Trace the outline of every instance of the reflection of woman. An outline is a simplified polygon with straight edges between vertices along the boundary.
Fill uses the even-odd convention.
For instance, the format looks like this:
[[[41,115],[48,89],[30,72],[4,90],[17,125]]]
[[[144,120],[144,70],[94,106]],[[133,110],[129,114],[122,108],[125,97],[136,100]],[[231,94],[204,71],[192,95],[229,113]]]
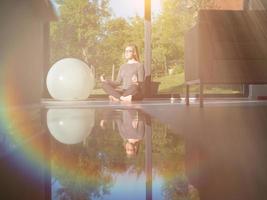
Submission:
[[[145,123],[139,116],[137,111],[133,110],[123,110],[122,113],[122,118],[116,120],[117,125],[121,136],[124,139],[125,143],[125,147],[126,153],[128,156],[132,156],[137,154],[138,153],[139,145],[140,141],[143,139],[145,132]]]
[[[139,145],[140,142],[143,138],[145,134],[146,126],[146,119],[142,113],[137,111],[138,110],[119,110],[121,111],[115,110],[117,111],[111,110],[104,110],[106,111],[103,116],[102,120],[100,121],[100,125],[104,130],[105,126],[105,123],[106,119],[115,119],[115,121],[117,125],[119,133],[123,139],[124,141],[124,145],[126,152],[127,155],[130,156],[136,155],[138,153]]]
[[[128,45],[125,49],[125,55],[124,53],[125,58],[128,62],[120,66],[120,69],[117,78],[117,80],[115,81],[106,80],[102,75],[100,78],[102,85],[103,90],[109,95],[110,100],[115,101],[125,101],[138,100],[142,98],[140,86],[140,83],[144,81],[144,70],[143,66],[139,61],[139,57],[138,50],[136,46],[137,45]]]

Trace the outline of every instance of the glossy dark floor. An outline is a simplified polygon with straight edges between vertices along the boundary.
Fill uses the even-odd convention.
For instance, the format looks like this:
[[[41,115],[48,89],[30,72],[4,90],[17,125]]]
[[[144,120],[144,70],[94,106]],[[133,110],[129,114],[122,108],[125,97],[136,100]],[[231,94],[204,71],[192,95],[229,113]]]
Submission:
[[[33,108],[10,111],[9,115],[13,120],[1,122],[0,153],[0,168],[1,186],[0,199],[72,199],[77,200],[98,199],[121,200],[141,199],[177,200],[181,199],[204,200],[242,200],[267,199],[267,103],[257,102],[226,102],[208,103],[202,109],[195,105],[188,107],[174,103],[170,104],[165,102],[147,103],[131,105],[115,105],[99,106],[100,104],[67,107]]]

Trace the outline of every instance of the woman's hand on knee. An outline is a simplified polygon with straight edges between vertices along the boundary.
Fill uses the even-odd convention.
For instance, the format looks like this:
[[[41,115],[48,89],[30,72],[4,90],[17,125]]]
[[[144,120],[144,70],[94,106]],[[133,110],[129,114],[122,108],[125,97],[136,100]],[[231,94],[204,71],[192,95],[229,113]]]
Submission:
[[[137,83],[138,79],[137,81],[137,76],[135,75],[132,76],[132,81],[133,83]]]
[[[104,79],[104,75],[103,73],[100,77],[100,81],[102,82],[106,82],[105,77]]]

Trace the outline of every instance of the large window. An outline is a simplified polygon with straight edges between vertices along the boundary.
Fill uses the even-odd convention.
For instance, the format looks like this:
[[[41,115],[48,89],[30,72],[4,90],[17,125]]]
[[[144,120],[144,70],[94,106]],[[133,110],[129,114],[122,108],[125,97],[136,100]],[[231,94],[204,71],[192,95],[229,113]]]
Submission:
[[[60,15],[59,20],[51,24],[50,30],[51,58],[50,63],[51,65],[58,60],[65,57],[72,57],[79,58],[95,68],[96,86],[92,93],[94,95],[103,95],[104,93],[100,86],[99,78],[101,74],[105,74],[106,78],[115,80],[120,66],[124,62],[123,53],[125,45],[129,43],[135,43],[139,48],[142,63],[144,60],[144,19],[143,15],[144,5],[144,1],[118,0],[100,0],[96,1],[80,0],[66,0],[64,1],[55,1]],[[184,94],[184,37],[186,32],[196,23],[199,8],[218,9],[229,9],[231,5],[233,9],[240,9],[241,1],[235,1],[235,5],[231,1],[209,0],[200,1],[190,0],[152,0],[152,54],[151,73],[152,85],[151,89],[152,94],[159,96],[163,94]],[[206,93],[240,93],[244,91],[241,86],[218,86],[206,86]],[[198,91],[198,87],[193,87],[192,90]]]

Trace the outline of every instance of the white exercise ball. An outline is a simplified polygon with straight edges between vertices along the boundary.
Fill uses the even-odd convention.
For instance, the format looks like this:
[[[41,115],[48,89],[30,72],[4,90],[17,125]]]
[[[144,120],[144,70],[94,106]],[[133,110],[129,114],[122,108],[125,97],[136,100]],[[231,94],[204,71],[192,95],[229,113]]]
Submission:
[[[48,90],[50,94],[54,99],[61,100],[83,100],[88,98],[95,84],[95,80],[94,76],[93,69],[88,67],[86,63],[78,59],[72,58],[64,58],[64,59],[57,61],[50,69],[48,73],[46,82]]]
[[[93,109],[77,109],[65,108],[59,109],[49,109],[47,113],[47,126],[50,133],[55,139],[61,143],[66,144],[76,144],[80,143],[86,139],[90,134],[95,124],[95,110]]]

